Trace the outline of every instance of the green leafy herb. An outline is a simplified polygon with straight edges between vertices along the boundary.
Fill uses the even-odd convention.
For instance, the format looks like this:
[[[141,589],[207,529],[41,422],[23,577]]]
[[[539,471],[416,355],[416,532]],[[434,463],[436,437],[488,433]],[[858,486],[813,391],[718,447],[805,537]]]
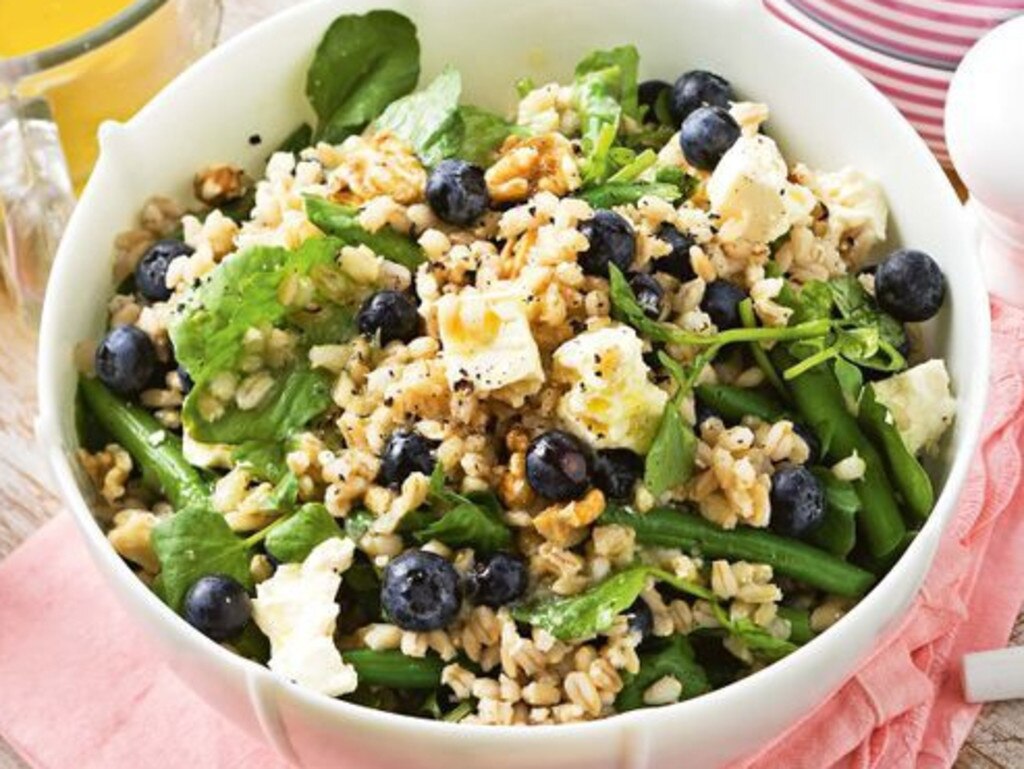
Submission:
[[[248,441],[234,447],[232,454],[232,460],[234,464],[244,466],[256,477],[276,484],[289,472],[285,459],[286,447],[283,442]]]
[[[651,568],[638,566],[619,572],[575,596],[549,598],[514,608],[512,614],[516,620],[543,628],[557,638],[564,641],[587,639],[609,629],[613,623],[616,616],[624,611],[639,597],[651,575]]]
[[[249,621],[238,636],[230,641],[230,645],[238,655],[265,665],[269,660],[270,654],[269,640],[262,632],[254,622]]]
[[[592,52],[577,65],[574,86],[574,101],[582,122],[583,164],[584,181],[589,184],[600,184],[612,173],[610,152],[618,133],[623,114],[636,117],[638,112],[637,87],[638,54],[634,46],[623,46],[612,50]]]
[[[329,539],[343,535],[337,523],[322,504],[309,502],[271,531],[265,538],[265,549],[280,562],[302,562],[316,546]]]
[[[345,519],[344,526],[347,536],[358,543],[362,538],[370,529],[374,520],[374,516],[367,509],[359,509],[350,513]]]
[[[391,103],[376,121],[377,128],[390,130],[413,147],[425,165],[432,166],[456,153],[461,143],[463,125],[460,120],[458,106],[462,87],[460,74],[453,68],[447,66],[431,84],[422,90]]]
[[[459,107],[458,116],[461,123],[461,141],[455,155],[460,158],[485,167],[492,163],[497,151],[508,136],[522,131],[499,115],[475,106],[465,105]]]
[[[501,519],[500,515],[480,504],[468,502],[456,506],[444,514],[441,518],[415,533],[416,539],[420,542],[425,542],[435,539],[451,547],[472,547],[479,551],[486,553],[510,547],[512,541],[511,532]]]
[[[386,226],[374,233],[370,233],[359,224],[357,208],[332,203],[324,198],[308,196],[305,201],[306,212],[313,224],[327,234],[336,238],[344,245],[366,245],[378,255],[414,270],[425,259],[422,249],[414,240]]]
[[[711,688],[704,670],[697,661],[694,652],[686,636],[676,635],[658,642],[640,654],[640,671],[636,674],[625,674],[622,689],[616,698],[615,707],[617,712],[626,712],[644,707],[643,694],[654,683],[667,676],[674,678],[683,686],[679,700],[685,700],[707,692]]]
[[[610,181],[604,184],[593,186],[578,193],[578,197],[582,198],[594,208],[607,209],[622,205],[634,204],[645,196],[655,196],[673,202],[681,198],[683,194],[678,187],[671,184],[651,182],[616,182]]]
[[[414,24],[407,17],[392,11],[376,10],[363,15],[344,15],[337,18],[326,32],[317,49],[307,75],[306,93],[319,119],[317,138],[337,144],[348,136],[359,132],[379,115],[389,104],[413,90],[419,77],[420,49]]]
[[[672,166],[667,166],[658,169],[655,174],[655,182],[670,184],[677,187],[681,192],[682,199],[689,199],[694,193],[699,185],[699,180],[678,167]]]
[[[756,656],[767,661],[775,661],[784,657],[796,650],[798,646],[790,640],[777,638],[748,618],[743,618],[735,620],[730,619],[724,609],[717,607],[720,613],[719,620],[731,635],[742,642]]]
[[[639,54],[635,46],[628,45],[606,50],[594,50],[576,65],[575,76],[579,79],[589,74],[615,70],[614,92],[624,114],[639,120],[638,82]]]
[[[303,123],[294,130],[281,142],[276,151],[279,152],[289,152],[294,154],[311,145],[313,141],[313,128],[307,123]]]
[[[826,503],[825,514],[821,522],[808,536],[808,542],[845,559],[852,551],[856,543],[856,519],[863,505],[852,483],[838,479],[829,469],[820,467],[811,469],[824,487]]]
[[[222,515],[203,505],[197,505],[181,510],[158,524],[152,532],[152,545],[161,566],[161,587],[163,600],[175,611],[179,611],[186,592],[201,577],[216,574],[223,574],[234,578],[248,589],[252,587],[252,578],[249,570],[250,544],[233,533]]]
[[[674,400],[667,404],[654,439],[645,459],[644,484],[655,497],[688,481],[693,472],[698,442],[692,429],[683,420],[677,404]]]

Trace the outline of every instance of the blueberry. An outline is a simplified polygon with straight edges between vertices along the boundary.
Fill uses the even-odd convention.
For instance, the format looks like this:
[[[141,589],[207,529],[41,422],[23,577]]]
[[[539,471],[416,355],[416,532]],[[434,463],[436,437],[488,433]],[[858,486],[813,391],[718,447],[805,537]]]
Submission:
[[[186,621],[205,635],[218,642],[227,640],[238,635],[249,621],[252,609],[250,599],[242,585],[235,579],[226,575],[216,574],[202,577],[190,587],[184,598],[183,616]]]
[[[94,366],[97,377],[109,389],[123,396],[132,396],[137,394],[147,386],[156,371],[158,362],[155,347],[147,334],[137,327],[131,326],[117,326],[108,333],[96,350]]]
[[[825,511],[825,496],[821,484],[811,471],[804,466],[792,465],[782,465],[773,475],[770,496],[771,513],[770,526],[774,531],[786,536],[799,538],[808,534],[822,522]]]
[[[928,320],[938,312],[944,301],[946,289],[943,273],[935,261],[927,253],[910,249],[901,249],[894,252],[878,266],[875,275],[875,296],[880,307],[895,318],[905,322],[918,322]]]
[[[579,231],[587,238],[589,245],[588,249],[579,255],[579,262],[585,273],[602,277],[609,277],[609,263],[614,263],[621,271],[626,271],[633,260],[635,247],[635,233],[629,222],[617,213],[607,210],[599,210],[592,218],[580,224]]]
[[[590,461],[586,450],[579,440],[564,431],[552,430],[537,437],[528,446],[526,458],[526,473],[528,482],[535,492],[549,500],[568,500],[577,498],[585,492],[589,484]]]
[[[662,94],[670,90],[673,87],[668,83],[664,81],[654,79],[641,82],[638,87],[638,101],[640,105],[647,108],[644,114],[644,122],[649,123],[657,123],[658,119],[655,110],[658,101]]]
[[[816,435],[810,428],[803,424],[798,422],[793,422],[793,432],[803,439],[808,448],[809,454],[806,464],[811,465],[818,464],[822,457],[821,446],[820,442]]]
[[[653,631],[654,620],[652,611],[646,601],[642,598],[637,598],[623,614],[628,618],[628,631],[640,633],[642,639],[649,637]]]
[[[643,458],[629,449],[613,448],[597,451],[594,461],[594,485],[598,488],[611,500],[624,500],[631,499],[635,485],[643,474],[644,468]]]
[[[657,319],[661,311],[661,305],[664,295],[664,290],[660,283],[651,275],[644,273],[636,273],[629,278],[629,284],[640,307],[649,318]]]
[[[484,170],[480,167],[462,160],[448,159],[440,162],[431,172],[428,178],[426,188],[426,198],[431,208],[438,217],[448,223],[463,226],[469,225],[479,218],[488,208],[490,201],[484,176]]]
[[[151,301],[164,301],[171,297],[172,292],[165,282],[169,264],[176,258],[193,254],[195,250],[180,240],[162,240],[155,243],[143,256],[138,263],[135,270],[135,285],[138,292],[145,298]]]
[[[734,97],[729,82],[717,74],[701,70],[694,70],[685,73],[678,78],[673,86],[669,101],[669,107],[673,120],[678,124],[683,122],[692,112],[705,105],[727,108]]]
[[[740,128],[728,111],[719,107],[700,107],[689,115],[683,122],[680,130],[679,141],[686,160],[696,168],[707,171],[713,171],[723,156],[740,137]]]
[[[364,301],[357,315],[357,324],[360,332],[365,335],[372,336],[379,332],[381,345],[385,345],[392,341],[399,340],[407,343],[417,336],[419,331],[419,315],[413,302],[403,293],[391,290],[382,290],[372,295]]]
[[[706,286],[705,292],[699,307],[708,315],[719,330],[741,327],[742,323],[739,313],[739,305],[746,297],[746,292],[738,286],[725,280],[716,280]]]
[[[429,476],[433,472],[435,464],[434,452],[435,444],[420,434],[407,430],[396,430],[389,438],[384,448],[376,483],[393,488],[400,488],[405,479],[415,471]]]
[[[427,551],[410,550],[393,559],[384,570],[381,588],[381,603],[390,620],[403,630],[423,632],[441,629],[450,624],[457,614],[461,603],[459,576],[454,567],[439,555]]]
[[[487,558],[478,560],[467,576],[465,584],[466,596],[472,603],[496,608],[511,603],[524,594],[527,586],[527,570],[524,561],[519,557],[503,552],[498,552]]]
[[[692,280],[697,276],[691,264],[690,251],[695,242],[692,236],[679,230],[670,224],[664,223],[658,230],[656,234],[657,238],[667,243],[672,249],[670,253],[653,261],[653,270],[666,273],[684,282]]]
[[[188,395],[191,391],[194,385],[194,383],[191,377],[185,369],[180,364],[177,368],[177,374],[181,389],[182,395]]]

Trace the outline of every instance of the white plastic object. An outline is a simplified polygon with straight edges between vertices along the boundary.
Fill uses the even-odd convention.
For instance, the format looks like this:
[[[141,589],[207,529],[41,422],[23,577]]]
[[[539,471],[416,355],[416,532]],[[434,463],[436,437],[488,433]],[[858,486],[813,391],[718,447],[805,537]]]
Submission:
[[[963,685],[966,699],[970,702],[975,703],[1014,699],[1024,699],[1024,647],[1015,647],[998,650],[965,655],[963,662]]]
[[[1024,71],[1024,15],[999,26],[980,40],[966,55],[953,78],[947,97],[945,124],[948,149],[957,171],[971,193],[968,211],[974,216],[978,240],[978,253],[990,292],[1017,305],[1024,306],[1024,154],[1019,147],[1024,131],[1024,99],[1020,98],[1021,76]]]

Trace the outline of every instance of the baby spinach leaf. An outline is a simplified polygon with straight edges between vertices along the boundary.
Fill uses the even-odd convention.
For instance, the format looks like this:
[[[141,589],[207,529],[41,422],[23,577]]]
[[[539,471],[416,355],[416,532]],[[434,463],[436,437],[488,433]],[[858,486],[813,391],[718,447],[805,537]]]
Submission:
[[[234,578],[249,590],[253,586],[249,568],[250,548],[248,543],[233,533],[222,515],[203,505],[195,505],[183,509],[156,525],[152,533],[152,545],[161,566],[161,590],[164,601],[175,611],[179,611],[186,592],[201,577],[216,574],[223,574]]]
[[[688,481],[693,473],[698,441],[693,431],[683,420],[676,402],[672,400],[667,403],[654,440],[645,458],[644,484],[655,497]]]
[[[268,553],[281,562],[302,562],[316,546],[329,539],[342,536],[342,532],[337,523],[324,506],[318,503],[309,503],[304,505],[289,518],[273,528],[265,538],[265,547]]]
[[[656,196],[672,202],[680,199],[683,195],[679,188],[671,184],[651,182],[608,182],[604,184],[597,185],[578,193],[578,197],[582,198],[594,208],[609,209],[616,206],[634,204],[645,196]]]
[[[311,222],[318,228],[344,245],[366,245],[379,256],[414,270],[425,258],[422,248],[412,239],[386,226],[374,233],[365,230],[358,222],[358,211],[355,207],[343,206],[318,197],[307,196],[305,200],[306,212]]]
[[[492,163],[496,153],[507,137],[515,133],[522,133],[522,130],[500,116],[481,108],[469,105],[460,106],[458,114],[461,125],[461,141],[455,156],[484,167]]]
[[[650,568],[643,566],[629,568],[609,577],[578,595],[565,597],[551,597],[516,607],[512,610],[513,617],[518,621],[542,628],[557,638],[564,641],[588,639],[611,628],[616,616],[623,612],[639,597],[652,573]]]
[[[454,68],[446,67],[436,79],[424,89],[392,102],[376,121],[376,128],[389,130],[412,146],[423,163],[429,167],[455,154],[461,144],[464,126],[461,122],[458,105],[461,94],[461,76]]]
[[[486,553],[509,548],[513,542],[511,532],[502,519],[497,501],[491,495],[489,499],[477,501],[469,499],[453,507],[429,525],[415,532],[415,539],[422,543],[435,539],[451,547],[472,547],[479,551]]]
[[[285,459],[286,447],[282,442],[247,441],[234,447],[232,454],[232,460],[235,464],[247,467],[254,476],[260,479],[275,483],[281,480],[288,472]]]
[[[685,636],[677,635],[658,641],[640,654],[640,671],[636,674],[626,673],[623,678],[623,687],[615,701],[616,712],[625,712],[644,707],[643,694],[651,685],[667,676],[674,678],[683,686],[680,701],[692,698],[711,690],[706,673],[698,662],[689,641]]]
[[[320,140],[336,143],[361,130],[377,117],[389,104],[413,90],[419,77],[420,48],[414,24],[406,17],[393,11],[375,10],[363,15],[342,15],[333,22],[319,44],[307,74],[306,94],[319,119],[317,135]]]

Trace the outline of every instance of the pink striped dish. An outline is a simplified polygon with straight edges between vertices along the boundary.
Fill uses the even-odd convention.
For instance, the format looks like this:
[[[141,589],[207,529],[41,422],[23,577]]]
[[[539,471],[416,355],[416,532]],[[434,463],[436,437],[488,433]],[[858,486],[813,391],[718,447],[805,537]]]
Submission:
[[[949,165],[943,130],[943,114],[947,89],[954,70],[967,50],[990,29],[1013,16],[1024,12],[1024,0],[764,0],[764,4],[773,15],[808,35],[845,59],[856,68],[894,103],[917,130],[943,164]]]

